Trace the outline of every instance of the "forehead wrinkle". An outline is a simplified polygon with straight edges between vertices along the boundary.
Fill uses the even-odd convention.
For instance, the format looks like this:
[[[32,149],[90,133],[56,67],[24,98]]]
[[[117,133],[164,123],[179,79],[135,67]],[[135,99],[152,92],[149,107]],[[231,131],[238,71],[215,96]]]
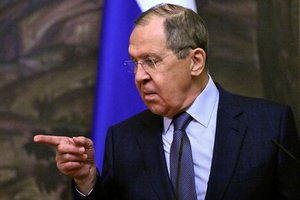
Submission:
[[[148,19],[146,24],[140,24],[135,27],[130,37],[128,52],[131,57],[140,58],[142,58],[148,56],[154,56],[158,57],[163,53],[169,50],[167,47],[166,40],[166,36],[164,32],[164,28],[163,23],[165,19],[161,17],[153,16]]]
[[[164,49],[150,48],[144,50],[140,48],[134,47],[134,45],[130,45],[129,47],[129,51],[128,51],[131,58],[140,58],[142,59],[150,57],[160,57],[163,52],[165,51]]]

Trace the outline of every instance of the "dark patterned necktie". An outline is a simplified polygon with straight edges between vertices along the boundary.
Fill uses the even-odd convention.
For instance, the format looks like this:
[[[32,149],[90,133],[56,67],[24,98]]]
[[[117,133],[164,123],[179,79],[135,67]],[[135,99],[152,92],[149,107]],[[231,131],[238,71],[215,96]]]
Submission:
[[[171,145],[170,156],[170,171],[171,179],[173,186],[175,190],[177,200],[197,200],[196,192],[195,187],[195,177],[194,173],[192,156],[191,145],[185,130],[189,123],[193,118],[187,113],[185,112],[175,116],[173,120],[174,126],[174,130],[173,141]]]

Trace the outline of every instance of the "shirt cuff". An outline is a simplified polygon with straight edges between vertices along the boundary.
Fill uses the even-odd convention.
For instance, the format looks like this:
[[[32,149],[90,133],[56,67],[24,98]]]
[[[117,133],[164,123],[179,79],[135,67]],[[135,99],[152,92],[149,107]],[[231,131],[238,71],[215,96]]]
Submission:
[[[79,197],[83,198],[86,197],[91,194],[94,188],[93,188],[89,191],[87,195],[83,194],[77,187],[75,184],[75,189],[79,196]]]

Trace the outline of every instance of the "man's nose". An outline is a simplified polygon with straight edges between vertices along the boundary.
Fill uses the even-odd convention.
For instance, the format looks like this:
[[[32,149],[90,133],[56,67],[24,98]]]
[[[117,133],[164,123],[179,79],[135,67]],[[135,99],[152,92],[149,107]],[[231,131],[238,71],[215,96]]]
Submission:
[[[150,78],[150,76],[147,72],[143,67],[141,63],[137,63],[135,70],[135,80],[138,82],[146,80]]]

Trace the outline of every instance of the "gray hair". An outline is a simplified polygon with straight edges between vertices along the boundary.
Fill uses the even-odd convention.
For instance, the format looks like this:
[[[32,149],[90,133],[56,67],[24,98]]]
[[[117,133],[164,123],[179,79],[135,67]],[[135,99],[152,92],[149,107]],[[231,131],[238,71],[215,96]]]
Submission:
[[[151,17],[152,16],[159,16],[165,18],[164,25],[167,43],[167,47],[175,53],[179,59],[183,59],[187,56],[190,49],[201,48],[207,53],[208,49],[208,33],[206,25],[204,20],[196,13],[192,10],[184,7],[172,4],[159,4],[142,13],[139,17],[135,22],[135,25],[146,25]]]

